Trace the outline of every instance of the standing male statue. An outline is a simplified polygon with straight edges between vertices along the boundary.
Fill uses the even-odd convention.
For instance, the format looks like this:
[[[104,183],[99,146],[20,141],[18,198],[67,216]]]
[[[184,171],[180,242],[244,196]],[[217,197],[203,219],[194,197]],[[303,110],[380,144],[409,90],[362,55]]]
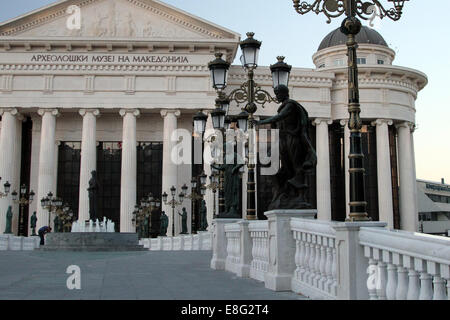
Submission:
[[[37,236],[36,231],[37,220],[38,220],[36,215],[36,211],[34,211],[30,219],[30,226],[32,230],[32,232],[31,236]]]
[[[5,234],[12,234],[12,221],[13,215],[12,210],[12,206],[9,206],[7,212],[6,217],[6,221]]]
[[[186,234],[188,233],[187,224],[187,212],[185,207],[182,208],[182,213],[181,215],[178,211],[178,216],[179,214],[182,218],[182,230],[181,234]]]
[[[91,172],[91,178],[89,181],[89,186],[87,190],[88,191],[89,201],[89,209],[90,219],[94,221],[97,217],[97,210],[98,192],[99,186],[97,178],[97,173],[95,170]]]
[[[61,222],[58,216],[59,215],[56,215],[54,219],[54,228],[55,232],[60,232],[62,221]]]
[[[199,231],[206,231],[208,227],[207,218],[207,212],[206,201],[204,200],[201,201],[200,216],[200,224]]]
[[[160,220],[160,236],[167,236],[167,231],[169,222],[168,217],[165,213],[165,211],[162,211],[161,217]]]
[[[278,110],[278,114],[265,120],[255,122],[257,125],[270,124],[277,129],[279,129],[279,135],[280,159],[281,165],[279,170],[273,178],[273,198],[269,206],[268,210],[279,209],[302,209],[311,208],[311,204],[307,202],[306,196],[308,188],[307,181],[307,174],[313,170],[317,161],[316,153],[310,140],[308,131],[309,125],[309,119],[307,111],[297,102],[289,98],[289,88],[283,85],[279,85],[274,89],[277,99],[281,104]]]

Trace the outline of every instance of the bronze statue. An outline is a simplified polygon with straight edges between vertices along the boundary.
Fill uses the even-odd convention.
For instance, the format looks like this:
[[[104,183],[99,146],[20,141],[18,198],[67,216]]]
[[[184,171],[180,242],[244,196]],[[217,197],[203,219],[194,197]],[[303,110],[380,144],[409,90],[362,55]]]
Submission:
[[[200,224],[199,231],[206,231],[208,227],[207,218],[207,212],[206,201],[204,200],[201,201],[200,216]]]
[[[187,224],[187,212],[185,207],[183,207],[182,212],[182,214],[181,215],[178,211],[178,216],[179,214],[182,218],[182,230],[181,234],[186,234],[188,233]]]
[[[217,166],[213,164],[211,166],[216,169],[224,172],[224,184],[225,206],[225,210],[224,215],[228,218],[241,218],[241,207],[239,195],[240,195],[242,186],[241,185],[241,181],[240,168],[244,166],[244,161],[238,161],[238,154],[233,151],[234,157],[234,163],[228,165],[227,163]],[[234,148],[234,144],[230,144],[226,143],[226,148]]]
[[[30,219],[30,226],[32,230],[32,232],[31,236],[37,236],[36,231],[37,220],[38,220],[36,215],[36,211],[34,211]]]
[[[168,217],[165,213],[165,211],[162,211],[161,217],[160,220],[160,236],[167,236],[167,232],[168,224],[169,224]]]
[[[307,174],[313,171],[317,161],[316,153],[313,147],[308,134],[309,122],[309,117],[307,111],[297,102],[289,98],[289,90],[285,85],[280,85],[274,89],[277,99],[281,104],[278,110],[278,114],[265,120],[255,122],[257,125],[266,124],[272,124],[272,127],[279,129],[279,135],[280,159],[281,165],[279,170],[273,178],[273,197],[268,209],[302,209],[311,208],[311,204],[307,202],[306,196],[308,188],[307,179]]]
[[[92,177],[89,181],[88,193],[89,199],[89,207],[90,219],[94,221],[97,217],[97,208],[98,192],[99,186],[97,178],[97,173],[95,170],[91,172]]]
[[[57,214],[54,219],[54,228],[55,232],[60,232],[61,226],[61,222]]]
[[[8,208],[6,216],[6,221],[5,234],[12,234],[12,221],[13,215],[12,210],[12,206],[8,206]]]

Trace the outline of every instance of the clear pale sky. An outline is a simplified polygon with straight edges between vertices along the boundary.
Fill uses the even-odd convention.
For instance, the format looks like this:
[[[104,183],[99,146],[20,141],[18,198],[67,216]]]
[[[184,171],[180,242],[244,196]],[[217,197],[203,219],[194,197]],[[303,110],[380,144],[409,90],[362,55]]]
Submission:
[[[381,33],[389,45],[397,54],[394,64],[420,70],[428,76],[429,83],[419,94],[416,104],[417,111],[416,118],[417,128],[414,135],[415,145],[417,178],[438,181],[443,178],[450,184],[450,27],[449,14],[450,10],[450,1],[446,0],[427,1],[423,0],[411,0],[406,2],[402,20],[395,22],[385,19],[377,26],[377,31]],[[340,25],[341,17],[328,25],[324,16],[311,13],[301,17],[294,11],[291,0],[164,0],[164,2],[239,33],[245,38],[245,32],[253,31],[257,39],[263,41],[260,58],[260,65],[268,65],[274,63],[277,55],[284,55],[288,63],[296,67],[313,68],[312,57],[324,36]],[[56,1],[52,0],[21,0],[7,1],[3,0],[0,5],[0,22],[12,18]],[[387,0],[380,0],[385,5]]]

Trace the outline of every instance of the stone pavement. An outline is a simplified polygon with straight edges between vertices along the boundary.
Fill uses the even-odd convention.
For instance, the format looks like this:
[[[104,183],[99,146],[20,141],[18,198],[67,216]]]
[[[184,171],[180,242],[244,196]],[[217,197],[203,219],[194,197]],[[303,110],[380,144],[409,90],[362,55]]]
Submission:
[[[52,252],[34,251],[30,252],[16,251],[0,252],[0,300],[20,299],[31,300],[63,299],[104,300],[138,300],[142,299],[149,300],[297,300],[306,298],[291,292],[274,292],[265,288],[263,283],[250,279],[242,279],[229,272],[212,270],[209,266],[211,255],[211,251],[190,251],[168,252],[161,251],[129,252]],[[67,290],[66,281],[70,275],[65,273],[68,265],[78,265],[81,270],[81,290]]]

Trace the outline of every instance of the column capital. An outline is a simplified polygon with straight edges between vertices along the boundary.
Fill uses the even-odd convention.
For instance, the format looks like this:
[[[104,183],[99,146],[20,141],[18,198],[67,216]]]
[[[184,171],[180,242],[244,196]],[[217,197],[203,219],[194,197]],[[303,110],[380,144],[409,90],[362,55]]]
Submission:
[[[19,116],[17,117],[21,116],[21,115],[17,109],[18,108],[0,108],[0,116],[3,116],[4,113],[7,112],[11,114],[13,116]]]
[[[36,112],[42,117],[45,113],[50,113],[54,116],[56,117],[61,115],[60,114],[60,113],[58,109],[40,109]]]
[[[84,117],[87,113],[91,113],[96,117],[100,116],[100,110],[98,109],[80,109],[79,112],[80,115]]]
[[[400,122],[395,124],[395,126],[397,129],[400,128],[409,128],[411,132],[414,132],[415,128],[416,127],[414,123],[407,121],[403,121],[405,122]]]
[[[387,124],[389,126],[393,124],[393,120],[387,119],[378,119],[374,121],[370,124],[373,126],[380,126],[384,124]]]
[[[141,114],[139,109],[120,109],[119,114],[123,117],[128,113],[130,113],[134,115],[135,117],[139,117],[140,115]]]
[[[316,119],[312,120],[312,124],[313,126],[320,125],[322,123],[327,123],[325,124],[330,125],[334,122],[329,118],[314,118]]]
[[[168,109],[164,109],[160,111],[161,116],[164,118],[170,113],[172,113],[177,117],[179,117],[181,114],[180,110]]]

